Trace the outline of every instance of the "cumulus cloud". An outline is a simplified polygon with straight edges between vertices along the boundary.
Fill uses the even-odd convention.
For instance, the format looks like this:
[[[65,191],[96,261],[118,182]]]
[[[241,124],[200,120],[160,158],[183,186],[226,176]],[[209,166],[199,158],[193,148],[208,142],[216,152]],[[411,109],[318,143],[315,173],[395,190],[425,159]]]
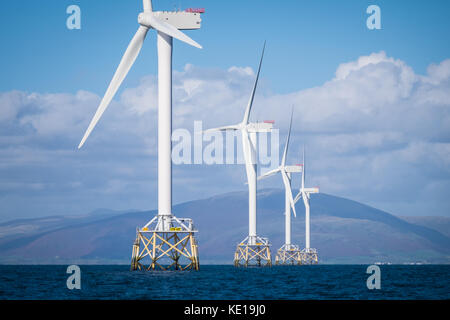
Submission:
[[[448,214],[450,207],[445,190],[450,186],[450,59],[429,66],[425,75],[419,75],[403,61],[378,52],[338,65],[334,77],[320,86],[282,95],[272,93],[263,83],[258,89],[251,118],[255,120],[273,119],[280,130],[281,146],[287,129],[291,104],[295,106],[293,133],[289,157],[292,163],[300,162],[299,150],[305,143],[307,147],[308,185],[320,185],[322,191],[360,200],[397,214],[431,214],[423,210],[433,203],[433,214]],[[155,75],[143,77],[137,87],[124,89],[121,95],[116,97],[81,150],[75,149],[102,97],[82,90],[75,94],[57,93],[30,93],[18,91],[0,93],[0,171],[2,175],[0,209],[3,213],[2,219],[29,215],[31,209],[41,214],[80,213],[100,207],[149,209],[156,207],[157,177],[157,79]],[[173,73],[173,127],[193,130],[193,121],[200,120],[205,128],[236,123],[242,119],[255,76],[254,70],[248,67],[233,66],[227,69],[203,68],[188,64],[184,69]],[[212,166],[183,165],[174,167],[174,200],[178,202],[236,189],[245,190],[245,170],[242,165]],[[261,183],[262,187],[281,187],[281,179],[272,178]]]

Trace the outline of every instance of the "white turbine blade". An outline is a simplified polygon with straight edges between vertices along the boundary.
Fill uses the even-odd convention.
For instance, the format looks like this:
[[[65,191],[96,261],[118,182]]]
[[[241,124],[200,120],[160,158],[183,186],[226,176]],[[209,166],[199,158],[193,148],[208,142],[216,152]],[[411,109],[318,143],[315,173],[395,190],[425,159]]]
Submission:
[[[151,0],[143,0],[143,6],[144,12],[152,12],[152,4]]]
[[[306,209],[309,208],[309,197],[308,199],[307,193],[302,193],[302,196],[304,204]]]
[[[287,154],[288,148],[290,137],[292,124],[293,112],[293,108],[292,106],[291,115],[289,130],[285,145],[284,151],[282,159],[282,164],[283,168],[285,166]]]
[[[250,144],[248,133],[246,129],[242,129],[242,140],[244,157],[246,165],[251,162],[251,158],[250,160],[251,154],[249,154],[249,150],[251,153],[251,142]]]
[[[193,46],[201,49],[203,47],[200,45],[192,39],[172,25],[161,20],[153,16],[150,16],[150,24],[153,28],[170,36],[186,43]]]
[[[252,145],[250,141],[248,133],[246,129],[242,129],[242,136],[243,142],[242,140],[243,146],[243,150],[245,162],[246,171],[247,175],[247,179],[249,179],[252,168]]]
[[[296,196],[294,199],[294,203],[297,203],[302,196],[302,192],[300,191]]]
[[[286,191],[287,192],[289,197],[289,201],[295,217],[296,217],[295,203],[292,194],[292,192],[288,176],[284,170],[281,170],[281,172],[282,176]]]
[[[202,133],[206,133],[218,131],[236,130],[238,130],[241,128],[237,125],[228,125],[230,126],[225,126],[203,130]]]
[[[257,180],[261,180],[273,175],[281,170],[281,169],[279,166],[278,168],[271,170],[258,177]]]
[[[108,106],[131,67],[135,61],[141,49],[148,30],[146,27],[140,26],[137,31],[135,35],[129,44],[112,79],[100,104],[85,133],[78,147],[81,148],[93,129]]]
[[[258,81],[261,67],[263,59],[264,54],[265,46],[266,43],[264,42],[263,50],[262,52],[256,78],[255,81],[250,98],[244,115],[243,122],[244,124],[248,124],[249,120],[250,113],[255,94]]]

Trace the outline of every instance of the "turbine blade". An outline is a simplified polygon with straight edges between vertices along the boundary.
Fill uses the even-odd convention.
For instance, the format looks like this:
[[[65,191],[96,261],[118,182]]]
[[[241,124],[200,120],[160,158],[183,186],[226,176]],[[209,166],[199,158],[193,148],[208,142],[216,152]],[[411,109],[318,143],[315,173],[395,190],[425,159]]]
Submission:
[[[261,180],[273,175],[281,170],[281,169],[279,166],[278,168],[271,170],[262,175],[257,178],[257,180]]]
[[[306,209],[309,208],[309,199],[306,193],[302,193],[302,196],[304,204]]]
[[[143,0],[143,6],[144,12],[152,12],[152,4],[151,0]]]
[[[301,197],[302,196],[302,192],[300,190],[294,199],[294,203],[297,203]]]
[[[291,116],[289,129],[288,134],[286,141],[283,155],[282,160],[282,164],[283,168],[285,166],[287,154],[290,137],[292,124],[293,112],[293,108],[292,106],[291,112]]]
[[[253,148],[251,143],[249,137],[248,133],[246,129],[241,129],[242,135],[243,151],[245,162],[245,164],[247,176],[247,181],[250,177],[250,174],[253,169],[252,156],[253,151],[252,148]]]
[[[261,67],[263,59],[265,48],[266,41],[264,44],[262,52],[256,78],[248,104],[244,115],[243,122],[244,124],[248,124],[250,113],[257,85],[259,77]]]
[[[246,129],[244,129],[240,132],[242,132],[242,136],[243,152],[246,165],[247,165],[247,163],[251,162],[250,160],[251,154],[248,153],[251,152],[251,145],[249,139],[248,133]]]
[[[155,29],[160,32],[162,32],[170,36],[186,43],[193,46],[201,49],[203,47],[200,45],[192,39],[172,25],[157,18],[151,15],[150,20],[150,25]]]
[[[111,101],[128,72],[135,61],[141,49],[148,30],[146,27],[140,26],[128,46],[112,79],[100,104],[85,133],[78,147],[81,148]]]
[[[289,197],[289,201],[295,217],[296,217],[295,203],[292,194],[292,192],[289,179],[285,171],[283,170],[281,170],[283,180],[285,187],[286,192],[287,192]]]

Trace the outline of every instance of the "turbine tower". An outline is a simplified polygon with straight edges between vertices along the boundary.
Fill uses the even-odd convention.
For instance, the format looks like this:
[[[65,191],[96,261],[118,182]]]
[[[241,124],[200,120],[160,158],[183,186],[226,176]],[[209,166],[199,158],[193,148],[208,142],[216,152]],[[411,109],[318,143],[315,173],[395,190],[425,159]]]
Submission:
[[[310,247],[310,206],[309,202],[310,198],[310,194],[319,193],[319,187],[311,188],[305,188],[305,175],[306,171],[305,158],[305,150],[303,147],[303,168],[301,186],[299,192],[294,200],[295,204],[302,197],[305,207],[305,248],[301,251],[302,259],[302,264],[318,264],[318,253],[316,249]]]
[[[235,266],[247,266],[253,264],[260,266],[263,265],[271,266],[270,244],[267,238],[262,238],[257,235],[257,208],[256,204],[257,182],[257,132],[270,132],[274,122],[250,122],[249,119],[263,59],[265,47],[265,42],[263,49],[255,81],[245,113],[242,122],[234,125],[230,125],[212,129],[205,130],[205,133],[215,131],[239,130],[242,136],[243,148],[249,193],[249,232],[247,237],[237,245],[234,260]]]
[[[201,49],[199,44],[178,30],[199,29],[201,20],[200,15],[204,10],[199,11],[191,10],[170,12],[166,11],[153,11],[151,0],[143,0],[143,12],[139,13],[138,18],[139,28],[129,44],[103,98],[78,147],[81,148],[111,101],[137,57],[141,49],[149,29],[155,29],[157,33],[158,73],[158,214],[142,228],[137,230],[136,240],[133,244],[131,270],[142,269],[199,269],[197,245],[194,236],[195,230],[191,219],[178,219],[172,213],[172,181],[171,144],[172,122],[172,39],[174,38]],[[151,259],[147,267],[141,260],[147,256]],[[181,265],[180,258],[189,260],[186,266]],[[143,245],[142,251],[140,247],[141,241]]]
[[[301,255],[299,247],[291,243],[291,207],[295,217],[296,217],[295,203],[292,195],[291,184],[291,175],[294,173],[298,173],[302,172],[302,165],[286,165],[286,161],[291,131],[293,114],[293,107],[292,109],[289,130],[286,141],[282,158],[281,165],[277,168],[269,171],[259,177],[258,180],[266,178],[276,173],[281,173],[282,178],[285,189],[285,243],[277,252],[276,259],[275,257],[276,264],[295,264],[293,263],[301,264]]]

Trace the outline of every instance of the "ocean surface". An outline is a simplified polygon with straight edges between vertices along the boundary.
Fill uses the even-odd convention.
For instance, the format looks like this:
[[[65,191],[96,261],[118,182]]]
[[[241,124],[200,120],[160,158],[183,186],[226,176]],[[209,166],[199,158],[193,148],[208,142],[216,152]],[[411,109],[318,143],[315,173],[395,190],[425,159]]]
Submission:
[[[66,280],[71,275],[66,273],[68,265],[60,266],[22,265],[18,266],[2,265],[0,269],[0,299],[161,299],[220,299],[233,300],[244,299],[248,300],[259,299],[385,299],[450,299],[450,265],[381,265],[381,289],[369,290],[365,284],[370,275],[366,273],[367,265],[324,265],[302,266],[274,266],[270,268],[238,268],[228,265],[202,265],[200,271],[153,271],[149,272],[129,271],[129,266],[123,265],[80,265],[81,273],[81,289],[68,290]]]

